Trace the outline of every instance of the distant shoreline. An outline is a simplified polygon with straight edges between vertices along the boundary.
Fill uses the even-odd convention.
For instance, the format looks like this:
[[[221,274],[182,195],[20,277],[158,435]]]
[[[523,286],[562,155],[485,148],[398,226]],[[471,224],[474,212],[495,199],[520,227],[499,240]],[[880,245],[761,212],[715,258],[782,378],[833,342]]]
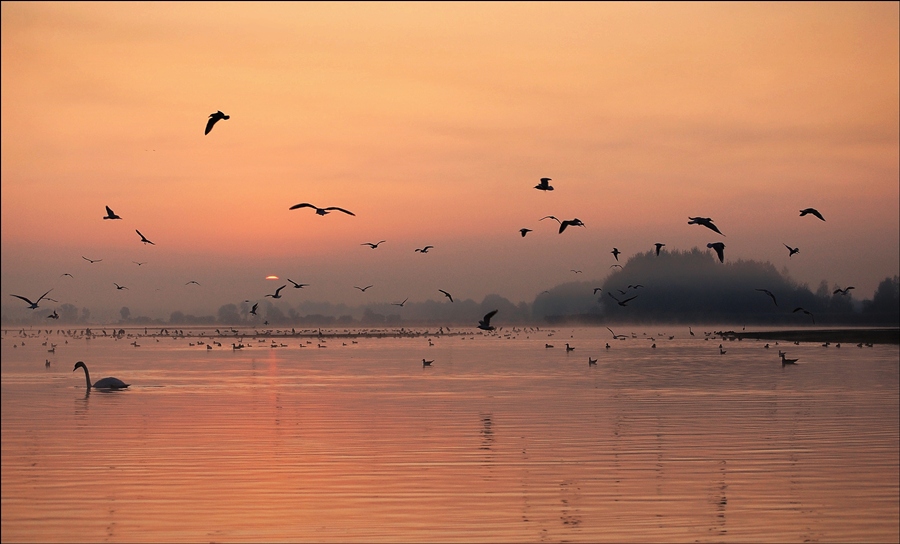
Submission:
[[[777,340],[811,342],[825,342],[855,344],[861,343],[900,344],[900,328],[893,328],[830,329],[792,330],[784,330],[741,332],[729,331],[723,332],[723,336],[730,336],[740,339]]]

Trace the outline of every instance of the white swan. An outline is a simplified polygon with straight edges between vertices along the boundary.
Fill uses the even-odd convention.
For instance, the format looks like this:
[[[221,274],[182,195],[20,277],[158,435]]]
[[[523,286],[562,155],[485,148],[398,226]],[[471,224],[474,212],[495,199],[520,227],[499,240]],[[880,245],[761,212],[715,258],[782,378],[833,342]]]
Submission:
[[[114,390],[127,388],[131,384],[126,384],[117,378],[111,377],[102,378],[92,385],[91,384],[89,371],[84,362],[78,361],[73,368],[73,372],[77,370],[79,367],[84,369],[87,390],[90,390],[92,387],[96,389],[107,389]]]

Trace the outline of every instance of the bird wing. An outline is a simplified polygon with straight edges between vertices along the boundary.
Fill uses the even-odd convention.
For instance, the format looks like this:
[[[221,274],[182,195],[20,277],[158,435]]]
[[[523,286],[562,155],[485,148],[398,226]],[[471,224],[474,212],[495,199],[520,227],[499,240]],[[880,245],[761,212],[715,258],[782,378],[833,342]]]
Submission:
[[[39,297],[35,303],[39,302],[48,294],[52,291],[52,290],[53,289],[49,290]]]
[[[276,289],[275,295],[278,295],[280,291],[286,287],[286,285],[284,285]]]
[[[338,207],[328,207],[324,209],[327,210],[337,210],[352,216],[355,216],[355,214],[345,209]]]
[[[540,219],[540,220],[549,219],[547,218],[555,220],[559,223],[561,223],[561,221],[557,218],[555,216],[549,215]]]
[[[621,302],[609,291],[607,291],[607,294],[612,298],[618,302]]]
[[[308,203],[301,203],[290,207],[289,210],[292,210],[300,208],[308,207],[313,208],[318,210],[318,207]]]
[[[451,303],[453,300],[451,294],[444,290],[440,289],[438,290],[451,300]]]
[[[620,305],[624,305],[628,302],[637,298],[637,295],[636,295],[618,302]]]
[[[210,115],[205,130],[205,135],[209,134],[209,133],[212,129],[214,125],[219,119],[219,118],[215,113]]]
[[[490,320],[498,311],[499,310],[494,310],[492,311],[487,313],[482,320],[485,325],[488,326],[490,322]]]
[[[111,209],[109,206],[105,206],[107,213],[108,216],[110,217],[114,217],[115,215],[115,214]]]
[[[570,224],[572,224],[570,221],[566,220],[560,223],[559,231],[557,231],[561,234]]]
[[[801,307],[797,307],[791,312],[794,313],[795,313],[799,311],[806,311],[805,309]]]
[[[26,302],[30,305],[34,305],[36,303],[34,303],[28,299],[22,296],[11,294],[11,296],[22,299],[22,300]]]

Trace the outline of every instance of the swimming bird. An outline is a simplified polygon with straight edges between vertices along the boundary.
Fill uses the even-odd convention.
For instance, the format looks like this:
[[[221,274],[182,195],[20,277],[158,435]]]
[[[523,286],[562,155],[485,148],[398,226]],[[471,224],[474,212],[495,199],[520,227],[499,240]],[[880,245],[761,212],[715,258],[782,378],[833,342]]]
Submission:
[[[614,256],[616,260],[617,262],[618,260],[618,255],[621,253],[615,246],[611,252]]]
[[[118,290],[128,289],[127,287],[118,285],[118,284],[114,282],[114,284]]]
[[[320,208],[311,204],[307,203],[301,203],[290,207],[289,210],[293,210],[307,207],[315,209],[315,214],[323,216],[329,213],[333,210],[336,210],[355,217],[355,214],[345,209],[338,207],[332,207]]]
[[[768,295],[768,296],[772,298],[773,302],[776,306],[778,306],[776,298],[774,294],[768,290],[766,289],[757,288],[756,291],[759,291],[764,293]]]
[[[528,232],[532,232],[532,229],[524,228],[519,229],[519,233],[520,232],[522,237],[525,237]]]
[[[255,303],[252,307],[249,313],[252,315],[258,315],[257,313],[258,303]]]
[[[423,358],[422,360],[423,366],[431,366],[431,364],[435,361],[433,360],[429,361]]]
[[[408,297],[401,302],[399,303],[391,303],[392,305],[396,305],[402,307],[404,306],[408,299]]]
[[[451,294],[444,290],[440,289],[437,289],[446,296],[450,301],[451,302],[453,302],[453,298],[452,298]]]
[[[105,216],[101,219],[108,220],[106,219],[113,220],[121,220],[122,218],[118,215],[113,212],[109,206],[106,206],[107,216]]]
[[[141,242],[145,244],[155,245],[155,244],[144,236],[140,231],[136,229],[136,233],[141,237]]]
[[[304,284],[295,282],[292,280],[288,278],[286,280],[293,284],[293,288],[298,288],[296,289],[302,288],[309,285],[310,284]]]
[[[280,298],[283,296],[279,292],[287,286],[285,284],[277,289],[276,290],[274,294],[266,294],[265,297],[271,297],[275,299]]]
[[[29,304],[29,309],[38,309],[38,304],[48,293],[52,291],[52,289],[45,293],[34,302],[22,296],[11,294],[11,296],[21,299]]]
[[[789,251],[789,257],[792,257],[793,254],[799,253],[799,248],[793,248],[787,245],[788,244],[783,244]]]
[[[365,287],[362,287],[354,286],[355,288],[360,290],[361,292],[365,292],[365,291],[373,286],[374,285],[369,285]]]
[[[786,358],[786,353],[779,351],[779,354],[782,360],[782,366],[784,366],[790,364],[796,364],[798,360],[799,359],[790,359]]]
[[[556,220],[559,224],[560,223],[562,222],[556,217],[552,215],[547,215],[539,220],[550,219]]]
[[[656,256],[659,256],[661,248],[665,246],[665,244],[661,243],[657,243],[655,244],[656,252]]]
[[[721,344],[720,343],[719,348],[720,354],[724,354],[728,352],[727,351],[723,349],[723,345]]]
[[[801,307],[797,307],[791,312],[794,313],[800,311],[808,315],[812,318],[812,322],[815,323],[815,319],[813,314],[809,311]]]
[[[585,227],[584,223],[578,218],[575,218],[571,220],[564,220],[560,222],[560,226],[559,231],[560,235],[568,226],[578,226]]]
[[[720,234],[724,235],[713,222],[712,218],[704,217],[689,217],[689,221],[688,224],[696,224],[704,226]]]
[[[591,366],[596,365],[597,361],[597,359],[594,359],[589,357],[589,366]]]
[[[376,249],[380,244],[385,242],[385,240],[382,240],[376,243],[363,243],[360,245],[367,245],[371,247],[372,249]]]
[[[218,110],[217,112],[210,114],[205,130],[205,135],[209,134],[215,124],[220,120],[227,120],[231,117]]]
[[[631,297],[626,299],[622,300],[617,299],[611,292],[607,292],[608,295],[615,300],[618,304],[619,305],[624,307],[628,304],[627,303],[636,298],[637,298],[637,295]]]
[[[56,310],[54,310],[52,314],[48,315],[47,318],[55,319],[59,319],[60,316],[58,314]]]
[[[541,178],[539,184],[533,188],[544,191],[552,191],[555,189],[548,183],[553,178]]]
[[[423,253],[423,254],[428,252],[428,250],[433,248],[435,246],[428,245],[421,248],[417,248],[413,251],[418,252]]]
[[[493,316],[499,311],[495,309],[495,310],[489,312],[484,316],[482,320],[479,321],[478,327],[479,329],[488,331],[495,330],[495,327],[490,325],[490,321]]]
[[[194,284],[200,286],[199,282],[198,282],[195,280],[191,280],[187,282],[186,281],[185,285]]]
[[[724,250],[725,246],[724,243],[718,242],[713,243],[707,243],[707,247],[715,250],[721,263],[724,263]]]
[[[574,347],[570,347],[570,346],[567,342],[566,344],[566,352],[574,351],[575,349]]]
[[[95,259],[97,260],[87,258],[87,257],[82,256],[82,258],[92,264],[97,262],[101,262],[103,260],[101,259]]]
[[[86,382],[86,386],[89,391],[92,387],[95,389],[106,389],[113,390],[124,389],[130,386],[119,379],[114,377],[106,377],[99,380],[91,386],[89,370],[84,362],[80,361],[74,365],[73,372],[80,368],[84,370]]]
[[[843,289],[839,289],[839,288],[834,291],[833,290],[833,295],[839,294],[840,293],[842,295],[846,295],[850,292],[848,291],[856,288],[852,286],[848,286],[848,287]]]
[[[813,208],[805,208],[807,209],[800,210],[800,216],[804,216],[808,214],[811,214],[823,221],[825,221],[825,220],[821,213],[817,210]]]

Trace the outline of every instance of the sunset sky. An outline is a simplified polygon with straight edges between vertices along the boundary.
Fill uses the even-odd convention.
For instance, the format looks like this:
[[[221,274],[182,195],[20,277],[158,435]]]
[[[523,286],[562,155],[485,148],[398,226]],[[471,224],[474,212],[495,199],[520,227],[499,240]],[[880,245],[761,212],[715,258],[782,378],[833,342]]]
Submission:
[[[479,301],[491,292],[520,303],[562,282],[606,278],[617,246],[621,262],[661,241],[668,250],[685,250],[723,240],[726,260],[766,260],[814,290],[820,282],[855,287],[854,298],[870,298],[880,281],[900,271],[900,3],[44,3],[2,2],[2,315],[19,319],[32,310],[10,293],[34,299],[53,287],[52,298],[113,317],[126,305],[133,315],[167,318],[172,310],[209,316],[224,304],[264,300],[289,278],[309,287],[282,290],[284,309],[306,300],[360,305],[379,302],[445,300],[439,289]],[[316,215],[312,209],[288,210],[300,202],[346,208],[357,215]],[[689,216],[712,217],[726,237],[687,222]],[[585,222],[560,234],[548,215]],[[219,109],[230,116],[204,136],[207,117]],[[552,177],[553,193],[533,189],[541,177]],[[826,222],[798,213],[809,206],[821,210]],[[123,218],[103,221],[107,205]],[[156,245],[141,244],[136,228]],[[791,258],[783,243],[801,250]],[[376,250],[361,244],[384,240]],[[427,255],[413,250],[433,244]]]

